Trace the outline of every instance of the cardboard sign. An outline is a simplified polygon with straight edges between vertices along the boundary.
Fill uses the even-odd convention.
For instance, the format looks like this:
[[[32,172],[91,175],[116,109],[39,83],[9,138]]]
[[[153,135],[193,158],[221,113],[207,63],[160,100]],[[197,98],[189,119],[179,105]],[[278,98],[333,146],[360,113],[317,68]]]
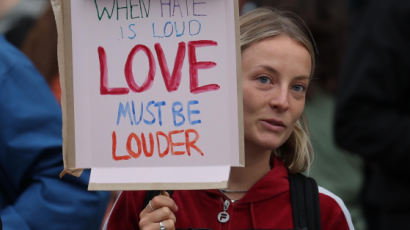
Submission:
[[[230,166],[208,166],[200,167],[196,166],[194,167],[150,167],[128,168],[94,168],[91,170],[91,174],[89,186],[89,190],[158,190],[203,189],[226,188],[230,170]]]
[[[105,169],[155,168],[157,172],[166,167],[193,167],[201,171],[220,166],[240,166],[244,164],[242,135],[242,99],[239,73],[240,67],[239,60],[240,52],[238,47],[237,4],[234,0],[53,0],[57,20],[61,19],[59,31],[60,48],[59,53],[63,103],[63,149],[66,168],[96,168],[103,174]],[[111,177],[111,183],[122,176],[124,172]],[[95,176],[97,183],[103,183]],[[134,182],[139,179],[129,178]]]

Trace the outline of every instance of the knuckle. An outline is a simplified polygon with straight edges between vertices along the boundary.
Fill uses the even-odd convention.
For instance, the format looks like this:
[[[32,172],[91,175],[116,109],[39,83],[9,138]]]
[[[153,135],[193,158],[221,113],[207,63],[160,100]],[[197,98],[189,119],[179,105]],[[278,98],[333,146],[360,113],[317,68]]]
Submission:
[[[175,214],[170,210],[172,209],[167,208],[169,207],[164,207],[164,211],[167,216],[172,216]]]
[[[176,220],[174,219],[170,219],[171,225],[174,226],[175,226],[176,222]]]
[[[167,207],[163,207],[162,210],[162,211],[165,215],[169,216],[173,214],[171,210]]]
[[[145,219],[140,219],[139,224],[139,228],[142,229],[146,226],[147,226],[148,223],[147,222]]]
[[[176,222],[176,218],[174,214],[170,219],[172,220],[175,225]]]
[[[168,226],[170,226],[169,230],[170,229],[171,230],[175,230],[175,221],[171,219],[170,219],[166,221]]]
[[[145,216],[143,212],[140,212],[139,214],[139,218],[141,221],[144,217]]]
[[[159,204],[161,201],[161,197],[160,196],[156,196],[152,199],[152,203],[157,204]]]

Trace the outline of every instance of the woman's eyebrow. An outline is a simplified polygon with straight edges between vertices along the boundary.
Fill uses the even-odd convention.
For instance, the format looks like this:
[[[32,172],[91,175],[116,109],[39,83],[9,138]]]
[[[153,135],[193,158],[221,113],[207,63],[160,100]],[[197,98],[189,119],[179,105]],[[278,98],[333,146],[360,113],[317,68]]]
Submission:
[[[310,79],[310,77],[309,76],[305,76],[301,75],[303,76],[298,76],[293,79],[296,80],[305,80],[309,81]]]
[[[270,66],[266,65],[259,65],[256,67],[260,68],[264,69],[264,70],[269,72],[271,73],[278,74],[278,71],[274,68]]]
[[[267,71],[273,74],[279,74],[279,72],[274,68],[268,65],[258,65],[257,67],[265,70],[266,71]],[[305,80],[310,81],[310,77],[309,76],[301,75],[296,77],[292,79],[296,80]]]

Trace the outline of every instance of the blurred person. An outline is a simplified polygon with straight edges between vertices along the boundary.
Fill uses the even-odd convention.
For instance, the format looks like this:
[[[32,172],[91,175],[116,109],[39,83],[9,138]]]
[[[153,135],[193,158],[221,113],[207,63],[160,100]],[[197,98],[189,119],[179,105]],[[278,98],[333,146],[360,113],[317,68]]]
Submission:
[[[283,12],[269,9],[256,9],[242,16],[240,20],[240,28],[242,63],[242,84],[243,90],[245,149],[246,167],[232,167],[228,181],[228,188],[219,190],[178,190],[173,192],[172,197],[168,194],[156,196],[145,205],[144,200],[147,191],[126,191],[122,192],[113,209],[107,224],[107,230],[128,229],[158,229],[163,230],[188,229],[300,229],[294,223],[293,213],[298,213],[291,204],[291,200],[289,178],[309,168],[312,151],[309,138],[302,114],[304,108],[306,93],[314,70],[315,60],[313,46],[304,28],[299,25],[298,20]],[[318,203],[311,204],[320,206],[320,220],[318,224],[323,230],[354,229],[347,211],[341,200],[323,188],[319,188]],[[314,216],[310,211],[306,216]]]
[[[61,90],[59,76],[57,52],[57,41],[58,37],[54,13],[50,3],[48,3],[47,8],[43,14],[39,16],[33,28],[31,28],[22,44],[22,50],[33,63],[36,68],[40,73],[44,77],[58,102],[61,104]],[[112,205],[116,198],[117,194],[116,192],[112,192],[110,196],[110,200],[107,206],[107,211],[104,217],[105,220]]]
[[[28,59],[18,50],[6,41],[4,37],[0,35],[0,123],[0,214],[4,230],[53,229],[59,230],[88,229],[99,229],[107,203],[109,194],[102,192],[91,192],[87,191],[89,172],[84,173],[79,179],[68,175],[60,179],[59,174],[63,169],[62,146],[62,130],[61,110],[45,81]]]
[[[248,0],[241,0],[237,1],[239,2],[239,9],[242,10],[243,6],[247,1],[248,3]]]
[[[410,159],[410,109],[408,93],[410,89],[410,31],[408,27],[410,20],[410,2],[406,0],[385,1],[379,0],[367,1],[367,7],[363,9],[362,13],[354,28],[339,85],[336,110],[335,127],[337,143],[344,148],[361,156],[364,160],[366,168],[364,191],[363,199],[366,217],[368,221],[368,229],[374,230],[401,229],[410,229],[410,170],[408,166]]]
[[[4,0],[0,2],[0,17],[2,17],[11,9],[18,3],[18,0]]]
[[[239,10],[241,11],[239,11],[241,15],[246,13],[258,7],[257,1],[256,3],[254,0],[239,0]]]
[[[46,6],[47,0],[1,0],[0,5],[0,33],[4,35],[8,41],[17,47],[20,47],[27,33],[31,28],[34,24],[38,16],[42,14]]]
[[[366,221],[363,212],[362,201],[363,173],[363,162],[358,157],[353,155],[349,152],[337,146],[334,140],[333,125],[334,117],[335,99],[333,94],[330,94],[324,90],[316,86],[317,87],[307,101],[305,112],[309,125],[312,143],[315,150],[315,157],[311,169],[307,173],[317,181],[319,185],[324,187],[341,197],[344,201],[351,214],[352,220],[356,230],[362,230],[366,229]]]
[[[53,11],[50,3],[49,3],[44,13],[40,15],[35,24],[28,32],[27,36],[23,41],[21,49],[24,54],[29,58],[40,73],[46,80],[52,91],[59,103],[61,103],[61,90],[59,78],[59,74],[57,52],[57,30]]]

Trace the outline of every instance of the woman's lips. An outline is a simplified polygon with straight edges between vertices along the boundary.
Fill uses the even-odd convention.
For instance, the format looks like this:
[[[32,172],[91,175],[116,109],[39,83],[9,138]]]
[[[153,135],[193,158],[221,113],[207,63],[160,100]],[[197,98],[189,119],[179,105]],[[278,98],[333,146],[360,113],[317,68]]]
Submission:
[[[264,125],[264,126],[273,131],[283,131],[286,127],[283,122],[278,120],[272,119],[265,119],[261,120]]]

